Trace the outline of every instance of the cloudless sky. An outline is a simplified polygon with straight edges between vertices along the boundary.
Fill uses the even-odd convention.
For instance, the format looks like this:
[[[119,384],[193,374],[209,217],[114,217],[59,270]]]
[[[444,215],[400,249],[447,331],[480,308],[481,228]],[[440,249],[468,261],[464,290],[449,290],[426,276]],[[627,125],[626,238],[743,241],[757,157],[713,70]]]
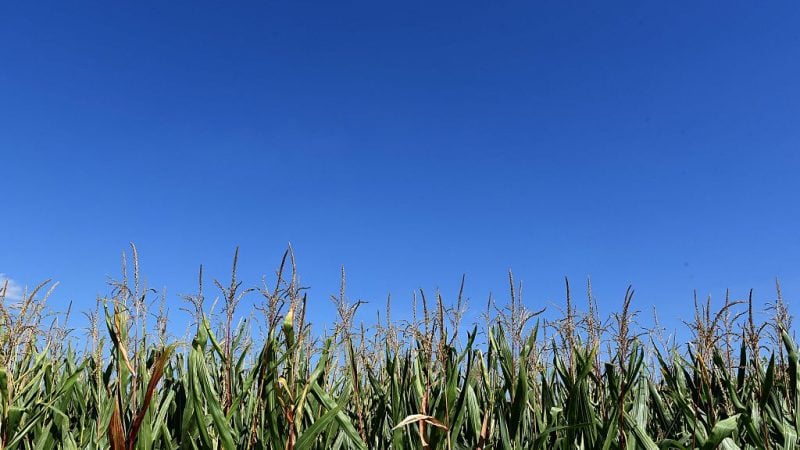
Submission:
[[[726,288],[741,299],[752,286],[760,303],[774,299],[774,278],[779,277],[789,303],[800,294],[800,5],[796,2],[417,2],[413,1],[99,2],[3,2],[0,6],[0,212],[0,272],[22,286],[51,277],[62,282],[50,304],[57,311],[73,300],[76,310],[91,309],[109,277],[119,276],[119,254],[134,240],[150,287],[166,287],[171,308],[177,314],[181,294],[194,292],[198,265],[205,264],[207,279],[226,280],[234,247],[241,246],[240,273],[247,286],[258,285],[262,275],[272,276],[287,242],[293,243],[303,284],[310,286],[311,320],[326,324],[334,311],[327,297],[338,290],[339,266],[347,267],[349,297],[370,301],[362,317],[369,321],[391,291],[398,316],[407,313],[413,289],[439,289],[451,301],[465,272],[472,316],[480,312],[490,291],[500,300],[507,298],[507,269],[525,284],[525,303],[555,309],[563,302],[563,276],[569,276],[578,295],[590,274],[603,311],[615,311],[629,282],[638,290],[634,305],[647,316],[654,304],[667,324],[690,316],[693,290],[721,301]]]

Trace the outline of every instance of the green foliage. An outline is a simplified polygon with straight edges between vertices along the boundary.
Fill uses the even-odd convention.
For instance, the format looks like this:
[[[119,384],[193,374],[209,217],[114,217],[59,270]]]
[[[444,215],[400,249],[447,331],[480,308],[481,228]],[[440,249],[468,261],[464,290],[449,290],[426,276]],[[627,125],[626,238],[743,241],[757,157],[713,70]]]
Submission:
[[[6,353],[0,367],[0,449],[712,449],[796,448],[800,434],[800,383],[797,346],[787,330],[778,324],[776,338],[783,344],[767,354],[757,345],[758,336],[744,334],[732,342],[722,327],[710,330],[721,338],[704,347],[700,339],[690,342],[684,355],[675,348],[665,349],[630,332],[631,316],[628,312],[632,290],[626,294],[621,330],[605,342],[591,338],[603,333],[578,333],[571,308],[568,313],[568,337],[563,328],[553,327],[558,339],[538,338],[538,323],[523,334],[524,321],[492,319],[482,329],[476,326],[465,339],[456,339],[457,329],[448,326],[439,301],[439,318],[430,319],[426,304],[424,321],[408,324],[405,341],[392,340],[391,322],[377,332],[381,339],[371,341],[344,326],[323,342],[314,340],[304,319],[305,301],[293,282],[264,295],[285,295],[289,306],[284,320],[274,320],[274,310],[262,343],[249,338],[250,329],[244,325],[216,332],[200,307],[195,335],[189,346],[163,340],[157,343],[142,324],[144,295],[124,282],[102,309],[110,348],[103,350],[101,339],[81,356],[69,346],[56,348],[43,336],[34,342],[16,343],[13,357]],[[14,323],[8,314],[0,321],[0,345],[10,341]],[[610,342],[608,354],[601,355],[601,344]]]

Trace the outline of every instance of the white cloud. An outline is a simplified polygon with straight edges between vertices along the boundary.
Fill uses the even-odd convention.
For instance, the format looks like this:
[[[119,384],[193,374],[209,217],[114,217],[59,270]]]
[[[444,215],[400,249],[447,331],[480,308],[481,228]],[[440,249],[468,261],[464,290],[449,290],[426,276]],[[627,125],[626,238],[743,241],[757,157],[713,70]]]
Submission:
[[[18,301],[22,298],[23,292],[23,288],[16,282],[12,279],[8,278],[4,273],[0,273],[0,295],[5,287],[6,291],[5,294],[5,300],[12,301]]]

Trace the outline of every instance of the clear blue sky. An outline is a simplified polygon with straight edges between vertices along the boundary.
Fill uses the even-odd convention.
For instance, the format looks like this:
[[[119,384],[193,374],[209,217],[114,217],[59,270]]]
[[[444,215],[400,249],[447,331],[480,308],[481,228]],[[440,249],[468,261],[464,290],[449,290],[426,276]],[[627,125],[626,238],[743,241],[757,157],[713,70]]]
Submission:
[[[689,315],[693,289],[720,299],[727,286],[740,298],[753,286],[760,302],[774,298],[773,279],[780,276],[789,302],[800,296],[800,25],[798,2],[345,2],[265,1],[251,2],[137,2],[4,2],[0,7],[0,190],[3,200],[0,227],[0,272],[24,285],[52,277],[62,282],[51,305],[58,310],[71,299],[79,310],[92,307],[108,276],[118,274],[119,253],[135,240],[151,287],[166,286],[176,314],[181,293],[193,292],[197,266],[205,263],[208,278],[226,279],[234,246],[241,245],[241,273],[246,285],[257,285],[262,274],[272,274],[287,241],[294,244],[303,282],[311,287],[312,320],[328,321],[341,264],[348,269],[350,296],[369,300],[367,320],[392,291],[397,309],[407,308],[413,288],[440,289],[452,300],[464,272],[473,313],[480,311],[490,290],[504,300],[508,267],[526,284],[525,299],[531,307],[561,302],[565,274],[581,293],[585,277],[591,274],[602,309],[616,309],[629,282],[637,288],[636,306],[646,312],[655,304],[667,319]]]

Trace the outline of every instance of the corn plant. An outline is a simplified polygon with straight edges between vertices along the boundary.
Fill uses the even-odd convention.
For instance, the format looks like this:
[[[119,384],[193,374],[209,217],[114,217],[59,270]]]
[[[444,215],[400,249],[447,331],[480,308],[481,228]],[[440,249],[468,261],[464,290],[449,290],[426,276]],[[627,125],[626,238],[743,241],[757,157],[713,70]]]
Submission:
[[[654,332],[638,327],[633,290],[626,290],[620,312],[602,320],[587,282],[589,312],[579,312],[567,281],[564,318],[544,319],[540,308],[527,309],[520,286],[509,273],[511,296],[507,306],[498,306],[491,298],[484,322],[461,330],[464,279],[455,306],[449,306],[438,292],[432,305],[423,290],[415,294],[412,321],[392,323],[388,301],[384,320],[372,326],[356,325],[357,311],[364,303],[347,299],[344,277],[334,301],[341,320],[330,329],[315,331],[305,318],[310,296],[299,284],[291,248],[284,255],[275,281],[257,289],[244,288],[236,275],[237,249],[229,288],[218,284],[226,305],[220,316],[204,306],[201,273],[198,294],[190,297],[194,328],[189,342],[168,338],[165,307],[160,307],[155,327],[147,321],[152,294],[139,274],[138,255],[133,247],[133,276],[112,284],[111,295],[101,300],[83,351],[76,348],[65,326],[45,326],[46,282],[12,305],[0,289],[0,449],[112,449],[116,450],[183,449],[426,449],[737,449],[796,448],[800,431],[800,367],[788,309],[778,287],[778,299],[768,306],[775,316],[762,324],[757,322],[751,295],[746,301],[727,300],[716,314],[710,301],[698,304],[684,347],[658,344]],[[265,301],[246,319],[237,309],[253,290],[261,293]]]

